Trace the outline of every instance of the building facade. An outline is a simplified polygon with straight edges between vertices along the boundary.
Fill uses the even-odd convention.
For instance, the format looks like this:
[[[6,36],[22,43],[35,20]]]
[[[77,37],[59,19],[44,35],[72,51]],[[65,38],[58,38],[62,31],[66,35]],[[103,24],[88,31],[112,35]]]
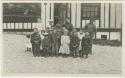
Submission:
[[[40,6],[41,12],[40,17],[38,16],[37,22],[24,22],[26,23],[19,22],[13,23],[15,22],[5,22],[3,23],[4,27],[4,29],[22,29],[22,25],[23,27],[23,29],[31,29],[37,27],[38,25],[42,28],[50,27],[49,22],[51,20],[53,20],[55,25],[57,23],[60,18],[63,24],[64,22],[65,24],[65,18],[68,17],[70,18],[70,22],[72,23],[74,28],[84,28],[84,26],[88,23],[91,18],[94,18],[95,20],[94,24],[95,24],[97,28],[97,32],[95,36],[95,38],[100,39],[118,40],[120,41],[122,38],[122,4],[120,3],[41,3]],[[11,27],[9,26],[13,26],[13,28]]]

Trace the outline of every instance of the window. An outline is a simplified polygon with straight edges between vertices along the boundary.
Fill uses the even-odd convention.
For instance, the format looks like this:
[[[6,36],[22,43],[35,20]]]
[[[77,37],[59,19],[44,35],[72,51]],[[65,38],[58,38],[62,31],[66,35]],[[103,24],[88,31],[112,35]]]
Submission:
[[[101,39],[107,40],[107,35],[101,35]]]
[[[41,15],[41,4],[39,3],[4,3],[3,6],[3,22],[17,22],[15,23],[22,22],[37,22],[37,20]]]
[[[82,19],[88,19],[92,18],[99,19],[100,15],[100,4],[98,3],[82,3],[81,8],[82,6],[82,8],[81,12],[82,10],[81,15],[82,13],[81,17],[82,15]]]

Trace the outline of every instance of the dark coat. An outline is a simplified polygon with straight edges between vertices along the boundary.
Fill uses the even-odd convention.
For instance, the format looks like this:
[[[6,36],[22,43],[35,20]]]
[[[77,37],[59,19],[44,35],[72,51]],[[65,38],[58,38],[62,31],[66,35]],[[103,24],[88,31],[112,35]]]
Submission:
[[[71,35],[70,38],[70,45],[71,49],[75,49],[79,47],[80,41],[78,37],[78,36]]]
[[[89,23],[87,24],[86,24],[84,28],[85,30],[86,31],[90,33],[91,39],[93,37],[96,32],[96,26],[93,24]]]
[[[43,49],[51,49],[51,39],[49,37],[45,37],[42,41],[42,45]]]
[[[31,43],[34,44],[41,44],[41,38],[39,33],[33,33],[31,36]]]
[[[60,36],[57,32],[53,32],[52,35],[52,43],[57,43],[59,40]]]
[[[82,47],[82,49],[86,47],[90,47],[92,43],[91,42],[91,38],[89,37],[83,37],[81,45]]]

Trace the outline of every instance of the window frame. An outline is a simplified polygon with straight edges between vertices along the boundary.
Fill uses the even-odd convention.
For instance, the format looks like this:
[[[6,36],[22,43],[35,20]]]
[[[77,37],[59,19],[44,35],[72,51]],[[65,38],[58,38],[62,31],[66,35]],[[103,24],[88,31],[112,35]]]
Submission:
[[[93,17],[95,19],[100,19],[100,14],[101,16],[100,11],[100,7],[101,3],[81,3],[81,19],[90,20],[90,18]],[[91,11],[91,7],[97,7],[97,11],[93,10],[95,11]],[[91,16],[91,14],[92,13],[89,13],[90,15],[87,17],[87,12],[92,12],[94,13],[94,16]],[[90,7],[90,11],[87,11],[83,10],[84,8],[88,9],[86,8]],[[85,16],[86,17],[83,17],[83,13],[86,13]],[[95,13],[97,13],[96,17],[95,14]]]

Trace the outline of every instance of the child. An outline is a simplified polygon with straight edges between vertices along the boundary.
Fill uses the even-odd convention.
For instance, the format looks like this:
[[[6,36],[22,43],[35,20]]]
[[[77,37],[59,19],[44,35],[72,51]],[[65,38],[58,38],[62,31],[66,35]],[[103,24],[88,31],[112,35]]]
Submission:
[[[52,36],[52,57],[54,55],[58,56],[58,52],[59,48],[58,50],[59,44],[59,35],[56,33],[58,33],[56,29],[53,29]]]
[[[59,53],[63,54],[65,58],[66,57],[67,57],[68,54],[70,54],[70,50],[69,46],[70,42],[70,37],[66,34],[68,34],[68,30],[64,30],[64,33],[61,37],[61,45],[59,51]]]
[[[83,29],[80,29],[79,33],[78,31],[78,37],[80,41],[79,46],[79,53],[81,53],[82,48],[81,45],[82,39],[85,35],[85,32],[84,34]],[[82,54],[78,54],[80,55]]]
[[[32,44],[31,46],[30,39],[30,35],[26,35],[26,39],[27,37],[26,42],[26,51],[27,51],[31,52]]]
[[[40,48],[41,40],[40,35],[37,28],[36,29],[35,27],[34,32],[31,36],[31,39],[32,47],[33,54],[36,58],[36,56],[40,56]]]
[[[41,40],[40,50],[42,53],[43,48],[42,47],[42,40],[44,39],[44,35],[45,31],[43,30],[42,29],[40,34]]]
[[[84,57],[85,54],[87,56],[84,58],[88,58],[88,54],[91,50],[90,51],[91,47],[91,38],[89,32],[86,32],[85,35],[85,37],[83,37],[82,42],[81,46],[82,44],[82,52],[81,57]]]
[[[52,31],[54,31],[50,28],[48,32],[48,37],[50,40],[50,42],[48,43],[50,46],[50,48],[49,55],[52,56]]]
[[[71,55],[73,55],[73,57],[76,57],[78,53],[79,45],[80,42],[78,37],[76,29],[72,29],[75,31],[73,31],[73,35],[70,37],[71,41],[70,45],[71,47],[70,46],[71,50],[70,48],[71,52]]]
[[[50,55],[51,47],[50,42],[51,44],[51,42],[48,36],[48,33],[45,33],[44,36],[45,36],[43,40],[42,41],[43,52],[45,56],[49,56]]]

